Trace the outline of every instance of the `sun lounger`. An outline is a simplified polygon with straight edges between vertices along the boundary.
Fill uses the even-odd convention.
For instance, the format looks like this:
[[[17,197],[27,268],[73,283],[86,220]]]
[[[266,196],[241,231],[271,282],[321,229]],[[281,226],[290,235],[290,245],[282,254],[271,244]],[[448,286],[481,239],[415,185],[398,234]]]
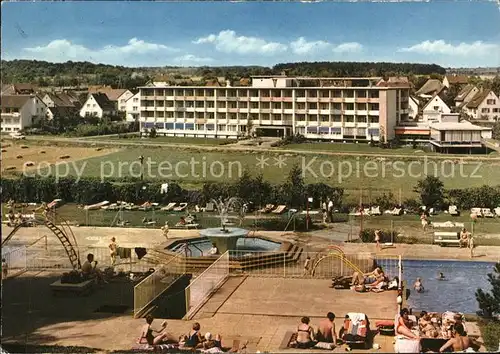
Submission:
[[[198,223],[182,224],[177,223],[173,228],[174,229],[198,229],[199,225]]]
[[[364,313],[349,313],[345,316],[343,325],[340,331],[339,335],[343,341],[347,344],[352,345],[362,345],[366,346],[369,344],[368,337],[370,333],[369,325],[369,321],[367,317]]]
[[[488,218],[493,218],[495,215],[492,213],[490,208],[482,208],[481,211],[483,215],[483,217]]]
[[[278,205],[272,212],[272,213],[277,214],[281,214],[285,211],[286,207],[286,205]]]
[[[379,216],[377,215],[382,215],[381,211],[380,210],[380,206],[373,206],[375,207],[371,207],[370,214],[370,215]]]
[[[401,216],[402,214],[402,208],[398,208],[396,207],[391,211],[391,215],[397,216]]]
[[[457,206],[454,205],[450,205],[448,209],[448,213],[452,216],[458,216],[460,215],[460,211],[459,213]]]
[[[173,209],[176,205],[178,203],[172,202],[170,203],[166,206],[161,208],[160,210],[165,211],[169,211],[173,210]]]
[[[444,222],[433,222],[431,225],[432,227],[437,228],[464,228],[465,226],[465,224],[461,222],[457,222],[448,221]]]
[[[57,208],[62,205],[62,199],[55,199],[47,205],[47,208],[55,208],[53,209]]]
[[[204,210],[206,212],[213,212],[215,211],[215,207],[214,203],[207,203]]]
[[[471,215],[477,215],[475,216],[480,217],[484,216],[482,214],[482,209],[480,208],[472,208],[471,211]]]
[[[275,210],[275,205],[273,204],[267,204],[264,208],[260,209],[259,212],[264,213],[270,213],[274,208]]]
[[[494,212],[496,216],[500,217],[500,207],[498,207],[494,209]]]
[[[173,211],[179,212],[183,211],[187,208],[188,204],[189,203],[180,203],[179,206],[173,208]]]
[[[100,209],[104,206],[108,205],[109,203],[109,201],[102,201],[102,202],[90,205],[88,205],[84,206],[84,210],[96,210]]]

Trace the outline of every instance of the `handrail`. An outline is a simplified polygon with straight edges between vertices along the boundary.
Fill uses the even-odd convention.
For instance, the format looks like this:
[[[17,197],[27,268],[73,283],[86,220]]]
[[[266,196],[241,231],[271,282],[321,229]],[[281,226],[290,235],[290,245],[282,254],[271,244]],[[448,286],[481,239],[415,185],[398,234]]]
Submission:
[[[201,256],[203,256],[203,252],[199,247],[194,244],[191,244],[191,245],[200,251]],[[191,254],[192,256],[192,251]]]
[[[30,247],[32,246],[42,239],[45,238],[45,247],[46,251],[48,248],[48,244],[47,246],[48,240],[47,242],[48,237],[47,235],[43,235],[43,236],[39,238],[33,242],[27,245],[26,247]]]

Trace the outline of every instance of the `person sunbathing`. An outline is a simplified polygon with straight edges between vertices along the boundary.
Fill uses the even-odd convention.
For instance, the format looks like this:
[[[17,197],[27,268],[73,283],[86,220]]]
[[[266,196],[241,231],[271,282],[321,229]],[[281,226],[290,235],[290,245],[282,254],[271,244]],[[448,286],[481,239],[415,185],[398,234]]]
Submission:
[[[400,315],[398,321],[396,325],[396,334],[402,335],[408,338],[413,339],[419,339],[419,337],[412,332],[411,329],[413,326],[413,321],[409,319],[409,312],[407,308],[403,308],[400,312]]]
[[[366,273],[363,274],[358,272],[354,272],[352,278],[351,286],[360,285],[366,285],[375,286],[384,281],[385,277],[384,273],[380,267],[376,267],[372,272]]]
[[[296,340],[298,348],[305,349],[313,347],[316,343],[313,328],[309,325],[310,321],[309,317],[302,317],[301,322],[298,326],[297,331],[297,338]]]
[[[418,322],[420,331],[421,331],[426,337],[433,338],[437,337],[439,333],[436,327],[432,321],[432,317],[426,311],[422,311]]]
[[[337,338],[334,320],[335,320],[335,314],[331,312],[328,312],[327,317],[320,321],[317,334],[317,340],[322,342],[333,343],[337,343]]]
[[[155,345],[160,344],[164,341],[169,337],[168,333],[166,332],[167,322],[165,321],[161,323],[162,328],[160,330],[156,330],[151,327],[152,323],[154,319],[152,315],[148,315],[145,317],[146,323],[142,328],[140,337],[138,340],[138,344],[144,344],[144,340],[148,345]],[[154,336],[154,332],[158,333],[158,335]]]
[[[197,322],[193,324],[192,329],[186,339],[185,338],[184,346],[194,348],[201,348],[205,339],[204,338],[201,334],[200,329],[201,331],[201,325]]]
[[[449,350],[447,349],[452,348],[454,352],[462,352],[469,348],[474,347],[474,342],[468,337],[462,324],[460,323],[454,323],[452,330],[453,337],[446,342],[439,350],[439,352],[443,352]]]
[[[222,350],[222,346],[221,337],[218,333],[215,338],[214,340],[213,337],[211,333],[207,332],[204,337],[205,341],[202,343],[202,347],[205,351],[206,350],[214,348],[218,348]]]

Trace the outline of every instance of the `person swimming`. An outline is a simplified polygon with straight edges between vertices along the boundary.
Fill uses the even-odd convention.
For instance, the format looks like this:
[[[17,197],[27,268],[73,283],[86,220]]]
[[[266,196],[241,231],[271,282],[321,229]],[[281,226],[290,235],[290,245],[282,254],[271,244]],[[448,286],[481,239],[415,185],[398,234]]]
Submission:
[[[423,292],[424,290],[424,288],[422,283],[421,278],[417,278],[414,284],[414,289],[419,293]]]
[[[438,280],[445,280],[445,277],[443,273],[441,271],[438,276]]]

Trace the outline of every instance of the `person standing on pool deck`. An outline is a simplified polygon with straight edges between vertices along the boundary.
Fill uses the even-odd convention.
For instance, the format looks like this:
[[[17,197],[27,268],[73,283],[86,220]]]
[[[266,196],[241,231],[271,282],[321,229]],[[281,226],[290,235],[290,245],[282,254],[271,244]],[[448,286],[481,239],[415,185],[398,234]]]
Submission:
[[[117,250],[118,248],[116,242],[116,238],[114,237],[111,238],[111,242],[109,245],[110,253],[111,265],[114,266],[116,262]]]
[[[474,257],[473,253],[474,247],[474,241],[473,236],[470,232],[468,235],[468,247],[470,250],[470,258],[472,258]]]
[[[381,248],[380,247],[381,234],[380,236],[381,233],[381,231],[380,229],[376,229],[375,231],[375,235],[376,249],[378,252]]]

